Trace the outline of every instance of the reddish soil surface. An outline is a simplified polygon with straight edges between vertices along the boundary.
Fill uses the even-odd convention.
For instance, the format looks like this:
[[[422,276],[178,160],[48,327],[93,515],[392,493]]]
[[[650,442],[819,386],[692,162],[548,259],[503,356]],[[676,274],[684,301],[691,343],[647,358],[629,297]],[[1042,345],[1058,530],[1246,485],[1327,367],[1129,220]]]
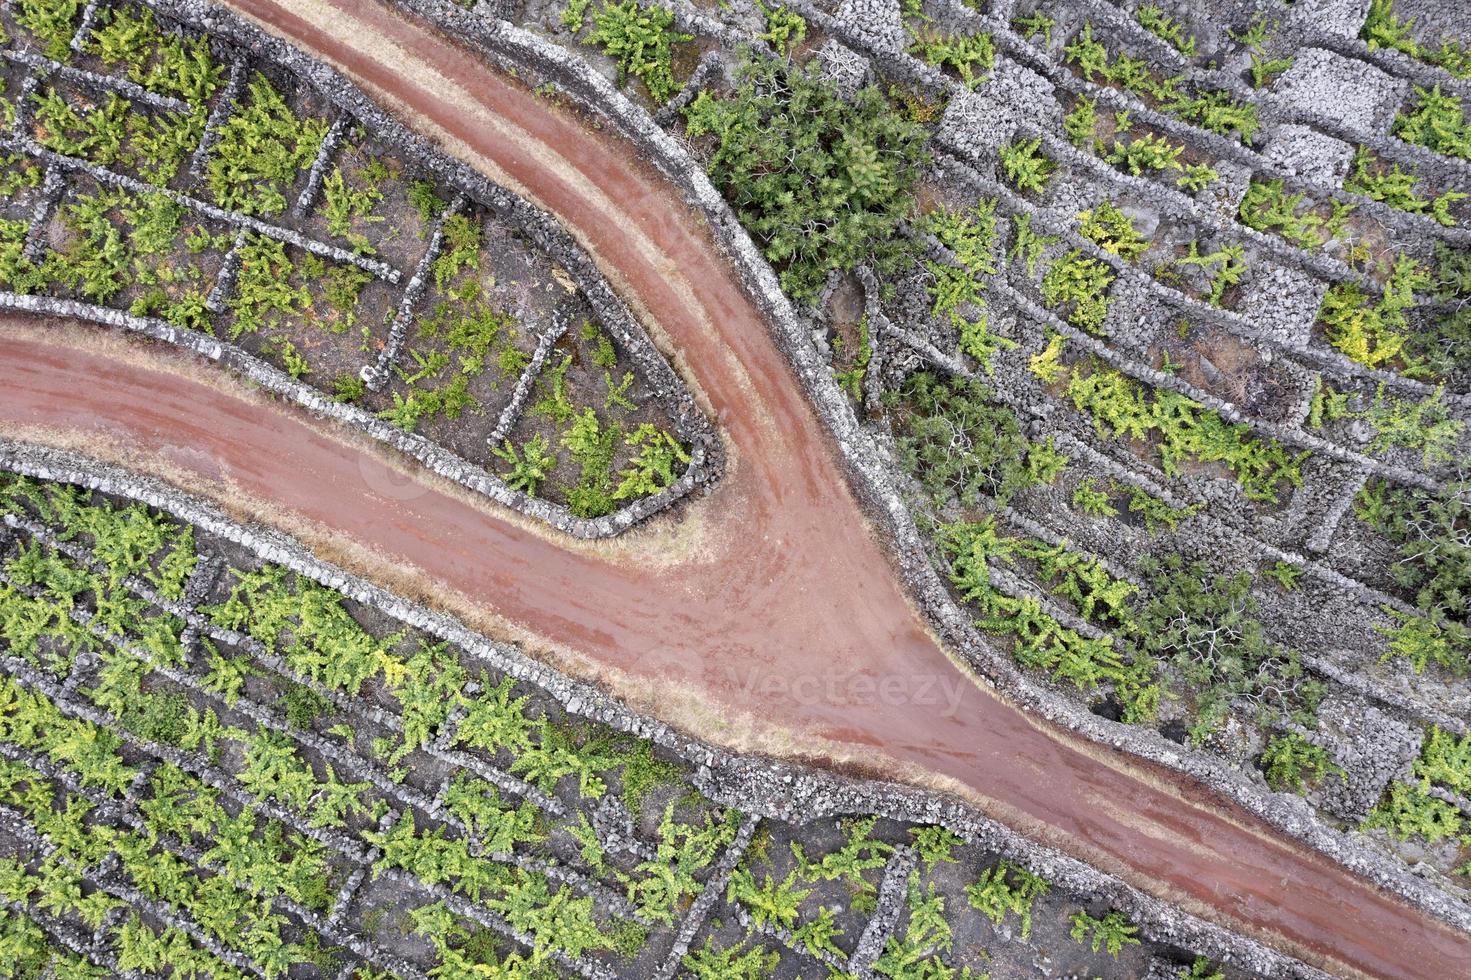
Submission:
[[[237,8],[343,69],[411,124],[550,209],[585,243],[620,289],[654,323],[719,419],[732,460],[715,493],[690,505],[681,526],[603,548],[574,545],[434,484],[388,487],[374,458],[295,413],[166,370],[9,330],[0,332],[0,431],[46,427],[127,447],[132,457],[157,460],[192,492],[266,500],[290,523],[328,528],[548,642],[577,651],[636,685],[687,691],[697,704],[671,707],[673,716],[749,717],[840,757],[916,781],[944,776],[994,815],[1153,891],[1257,934],[1340,973],[1439,979],[1466,974],[1471,940],[1280,836],[1200,786],[1180,785],[1117,753],[1080,743],[990,694],[957,669],[922,624],[844,481],[832,444],[756,312],[695,217],[676,201],[675,191],[636,163],[631,151],[489,70],[478,57],[373,3],[342,0],[236,0]]]

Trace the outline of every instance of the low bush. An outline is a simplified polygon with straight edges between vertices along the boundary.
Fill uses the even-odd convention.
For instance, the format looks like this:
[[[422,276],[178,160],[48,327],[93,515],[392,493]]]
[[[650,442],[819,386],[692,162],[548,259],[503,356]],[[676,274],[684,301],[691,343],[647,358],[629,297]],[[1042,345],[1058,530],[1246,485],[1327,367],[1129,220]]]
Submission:
[[[1444,226],[1451,227],[1457,224],[1449,209],[1451,205],[1469,196],[1464,192],[1449,190],[1432,197],[1423,196],[1415,190],[1420,182],[1416,175],[1403,171],[1397,162],[1386,171],[1383,163],[1368,148],[1360,146],[1356,153],[1352,171],[1344,185],[1344,190],[1362,194],[1407,213],[1425,214]]]
[[[1460,97],[1442,94],[1439,84],[1429,90],[1415,86],[1416,102],[1412,108],[1398,113],[1392,127],[1393,134],[1410,143],[1420,145],[1439,153],[1471,160],[1471,124],[1466,119]]]
[[[703,90],[686,110],[688,135],[713,134],[717,143],[707,168],[769,261],[777,267],[783,288],[800,302],[815,299],[829,270],[848,270],[867,262],[882,276],[910,261],[914,246],[897,228],[912,210],[912,188],[925,159],[923,127],[894,111],[875,87],[864,88],[850,102],[831,86],[791,66],[747,58],[739,70],[736,91],[720,99]]]
[[[1049,306],[1060,310],[1068,322],[1096,335],[1103,335],[1109,304],[1108,288],[1116,278],[1111,269],[1102,261],[1085,255],[1077,248],[1052,263],[1044,275],[1041,285],[1042,300]]]
[[[619,3],[605,3],[593,16],[593,29],[586,40],[598,46],[617,62],[620,86],[629,74],[644,82],[653,101],[661,105],[674,95],[678,88],[672,69],[672,50],[675,43],[693,40],[694,36],[670,30],[674,16],[672,11],[660,5],[641,6],[636,0],[625,0]]]

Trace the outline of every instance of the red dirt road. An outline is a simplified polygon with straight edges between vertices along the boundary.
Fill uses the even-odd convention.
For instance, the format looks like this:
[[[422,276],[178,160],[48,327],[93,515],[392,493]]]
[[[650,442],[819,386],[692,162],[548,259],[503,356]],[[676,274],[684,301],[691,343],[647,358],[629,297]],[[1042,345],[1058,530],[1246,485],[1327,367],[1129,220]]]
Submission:
[[[578,546],[428,484],[406,493],[364,476],[382,465],[297,414],[165,371],[0,329],[0,431],[41,426],[114,440],[136,457],[158,459],[192,491],[266,500],[287,517],[330,529],[549,642],[579,652],[635,685],[686,692],[694,703],[670,707],[677,718],[745,716],[891,774],[949,777],[995,816],[1171,899],[1257,934],[1342,974],[1437,979],[1467,975],[1471,938],[1430,919],[1195,786],[1178,786],[1131,759],[1075,741],[986,692],[956,668],[919,621],[848,489],[828,438],[756,312],[704,231],[669,187],[635,163],[627,145],[605,138],[489,70],[479,58],[372,3],[347,0],[236,0],[235,7],[342,69],[410,124],[550,210],[587,246],[626,298],[651,318],[721,420],[732,463],[712,496],[690,504],[686,525],[602,548]]]

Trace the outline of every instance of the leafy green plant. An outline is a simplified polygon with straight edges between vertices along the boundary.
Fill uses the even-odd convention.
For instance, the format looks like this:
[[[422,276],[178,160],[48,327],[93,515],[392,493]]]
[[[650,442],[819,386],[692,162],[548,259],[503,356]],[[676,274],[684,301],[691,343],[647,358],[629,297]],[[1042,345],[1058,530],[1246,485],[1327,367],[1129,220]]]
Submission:
[[[605,3],[593,16],[594,27],[587,40],[603,49],[618,64],[619,84],[630,74],[644,82],[652,99],[662,105],[678,91],[672,72],[673,44],[693,40],[693,36],[669,30],[673,22],[673,11],[658,5],[640,6],[636,0],[624,0],[619,3]]]
[[[1014,234],[1014,242],[1006,257],[1008,262],[1015,261],[1018,257],[1023,260],[1028,276],[1034,275],[1037,264],[1046,248],[1057,241],[1057,236],[1038,233],[1031,228],[1032,213],[1028,212],[1013,218]]]
[[[1041,137],[1030,140],[1015,142],[999,149],[999,157],[1006,179],[1020,190],[1040,193],[1044,190],[1048,181],[1056,168],[1055,164],[1041,152]]]
[[[1170,142],[1152,133],[1147,132],[1130,140],[1115,139],[1104,158],[1106,162],[1126,170],[1135,177],[1148,172],[1183,169],[1179,159],[1185,147]]]
[[[910,829],[910,834],[914,841],[915,852],[923,863],[927,872],[932,871],[938,863],[958,863],[953,854],[954,848],[965,843],[962,839],[947,828],[940,826],[924,826]]]
[[[1457,221],[1450,212],[1451,205],[1469,196],[1464,192],[1449,190],[1432,197],[1425,197],[1416,192],[1416,187],[1420,182],[1416,174],[1404,172],[1397,162],[1386,170],[1382,161],[1368,148],[1360,146],[1356,152],[1351,173],[1344,184],[1345,190],[1363,194],[1396,209],[1410,213],[1425,214],[1444,226],[1453,227]]]
[[[1078,213],[1079,233],[1106,251],[1132,261],[1149,249],[1151,243],[1137,231],[1126,213],[1110,201],[1105,200],[1095,207]]]
[[[1135,12],[1135,19],[1143,28],[1170,45],[1187,58],[1194,58],[1196,51],[1196,40],[1193,36],[1186,36],[1180,23],[1167,15],[1159,6],[1152,4],[1142,4]]]
[[[1288,194],[1283,180],[1264,181],[1253,179],[1250,183],[1240,205],[1238,215],[1243,223],[1258,231],[1277,233],[1290,242],[1309,251],[1319,250],[1330,235],[1321,216],[1313,212],[1311,205],[1303,209],[1307,197],[1306,193]]]
[[[963,34],[946,34],[927,29],[916,33],[909,52],[937,68],[954,68],[964,86],[973,90],[989,77],[994,65],[994,48],[991,35],[987,33]]]
[[[868,86],[848,101],[832,87],[788,65],[746,59],[739,70],[736,90],[726,99],[702,91],[686,110],[688,136],[714,135],[718,142],[707,168],[769,260],[778,267],[783,288],[801,302],[815,298],[830,269],[848,270],[867,262],[882,276],[906,263],[914,246],[896,230],[912,209],[911,189],[924,159],[924,128],[891,109],[878,89]]]
[[[1398,112],[1392,127],[1392,133],[1407,142],[1423,146],[1436,152],[1465,159],[1471,159],[1471,124],[1466,120],[1460,97],[1443,94],[1438,83],[1429,90],[1416,86],[1414,90],[1417,101],[1411,110]]]
[[[1109,267],[1100,260],[1084,255],[1080,249],[1074,249],[1052,263],[1044,275],[1041,286],[1042,299],[1048,306],[1061,309],[1067,321],[1096,335],[1102,335],[1109,305],[1107,290],[1116,277]]]
[[[1104,949],[1115,959],[1126,945],[1139,945],[1141,941],[1137,937],[1138,928],[1134,925],[1119,911],[1111,910],[1100,918],[1095,918],[1085,910],[1079,910],[1069,918],[1072,925],[1070,936],[1076,942],[1088,941],[1094,953]]]
[[[499,448],[492,448],[491,453],[510,465],[511,469],[502,475],[511,489],[534,495],[556,467],[557,459],[549,450],[549,443],[544,435],[536,434],[527,441],[519,452],[508,440]]]
[[[1213,967],[1208,959],[1204,957],[1196,957],[1188,967],[1181,967],[1177,973],[1178,980],[1226,980],[1224,971]]]
[[[321,118],[299,119],[268,80],[258,73],[249,82],[247,93],[237,104],[237,110],[221,125],[207,164],[207,184],[220,206],[247,214],[277,215],[286,208],[285,194],[301,171],[311,166],[329,127]]]
[[[806,36],[807,26],[804,18],[785,7],[775,4],[768,8],[761,0],[757,0],[757,5],[765,18],[766,30],[760,37],[779,53],[790,57],[794,49],[801,46]]]
[[[1407,313],[1415,304],[1415,293],[1430,286],[1432,281],[1428,272],[1412,258],[1402,253],[1396,257],[1379,300],[1372,304],[1361,287],[1353,281],[1334,284],[1326,294],[1319,311],[1319,320],[1331,345],[1354,361],[1369,367],[1376,367],[1403,360],[1408,337],[1409,323]]]
[[[1278,560],[1263,570],[1261,574],[1272,579],[1285,591],[1295,591],[1298,587],[1299,580],[1303,572],[1303,567],[1286,561]]]
[[[1197,240],[1191,240],[1188,254],[1173,260],[1177,265],[1211,270],[1208,300],[1213,306],[1220,306],[1226,290],[1240,282],[1248,270],[1245,258],[1245,246],[1238,242],[1227,243],[1212,253],[1201,255]]]
[[[1030,38],[1039,34],[1043,36],[1043,45],[1050,45],[1052,28],[1056,25],[1055,19],[1038,10],[1034,14],[1014,17],[1011,23],[1011,28],[1024,38]]]
[[[1020,917],[1022,939],[1029,938],[1032,926],[1032,910],[1037,898],[1047,894],[1051,886],[1046,880],[1015,863],[1002,859],[997,864],[983,872],[977,881],[966,888],[968,903],[987,917],[995,925],[999,927],[1009,913]]]
[[[1295,732],[1289,731],[1272,736],[1264,748],[1261,758],[1261,765],[1269,785],[1275,790],[1289,789],[1301,793],[1307,780],[1318,782],[1330,773],[1344,774],[1342,768],[1335,763],[1324,749]]]
[[[1092,145],[1097,137],[1097,113],[1095,100],[1080,97],[1064,119],[1063,124],[1064,133],[1076,147],[1085,148]]]
[[[1071,499],[1072,504],[1085,514],[1103,517],[1116,517],[1120,512],[1112,505],[1110,491],[1099,486],[1096,477],[1086,477],[1075,486]]]
[[[1394,10],[1394,0],[1371,0],[1371,5],[1360,35],[1370,49],[1389,48],[1443,68],[1458,78],[1465,79],[1471,78],[1471,52],[1465,43],[1445,40],[1438,49],[1423,47],[1411,35],[1414,19],[1400,20]]]
[[[35,35],[43,44],[46,56],[57,61],[66,61],[70,56],[69,45],[76,28],[76,24],[85,4],[82,0],[15,0],[13,15],[16,24]]]

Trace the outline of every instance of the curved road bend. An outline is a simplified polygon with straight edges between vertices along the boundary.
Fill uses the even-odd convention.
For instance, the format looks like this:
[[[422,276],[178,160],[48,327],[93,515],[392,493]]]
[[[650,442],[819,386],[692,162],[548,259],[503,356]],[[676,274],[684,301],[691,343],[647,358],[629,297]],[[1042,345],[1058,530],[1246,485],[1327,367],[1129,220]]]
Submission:
[[[489,69],[480,57],[368,0],[232,0],[239,10],[340,68],[413,127],[550,210],[586,245],[625,297],[644,312],[721,419],[732,460],[727,476],[711,496],[691,505],[691,521],[706,527],[699,549],[639,555],[641,534],[604,549],[576,546],[453,493],[384,494],[364,481],[365,454],[294,413],[156,368],[0,329],[0,428],[44,426],[131,443],[140,455],[165,461],[195,489],[267,500],[283,514],[345,537],[554,645],[578,651],[634,683],[688,689],[723,713],[755,717],[768,731],[790,732],[886,772],[949,778],[1001,820],[1126,877],[1133,884],[1249,931],[1339,973],[1434,980],[1467,975],[1471,938],[1419,913],[1204,789],[1054,729],[980,688],[953,665],[915,613],[847,486],[829,437],[699,219],[618,140],[602,136]],[[953,711],[935,692],[964,692]]]

